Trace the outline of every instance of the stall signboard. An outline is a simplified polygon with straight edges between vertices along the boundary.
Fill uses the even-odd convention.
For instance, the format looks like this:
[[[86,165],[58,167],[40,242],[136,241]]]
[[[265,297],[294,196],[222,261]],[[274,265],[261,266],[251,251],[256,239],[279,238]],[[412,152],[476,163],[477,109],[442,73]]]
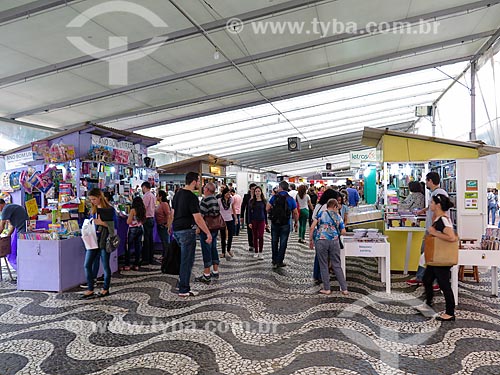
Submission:
[[[23,167],[25,163],[34,161],[32,149],[28,151],[20,152],[8,155],[5,156],[5,165],[7,170]]]
[[[376,163],[378,162],[376,149],[369,149],[371,150],[353,151],[349,152],[349,156],[350,166],[352,168],[360,168],[362,163]]]
[[[29,217],[32,217],[38,214],[39,211],[37,203],[35,198],[33,198],[25,202],[26,210],[28,214]]]
[[[471,191],[467,191],[463,194],[465,194],[465,209],[473,210],[477,210],[479,209],[478,204],[478,192]]]
[[[466,191],[478,191],[478,180],[466,180]]]

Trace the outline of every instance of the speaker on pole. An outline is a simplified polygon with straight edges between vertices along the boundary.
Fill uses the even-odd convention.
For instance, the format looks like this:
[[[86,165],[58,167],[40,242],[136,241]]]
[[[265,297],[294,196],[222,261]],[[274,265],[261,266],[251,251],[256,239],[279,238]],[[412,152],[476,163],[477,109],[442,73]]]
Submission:
[[[329,170],[333,169],[332,168],[332,164],[330,163],[326,163],[326,168],[324,169]]]
[[[288,140],[288,150],[291,151],[300,151],[301,149],[301,147],[300,138],[296,137],[289,137]]]

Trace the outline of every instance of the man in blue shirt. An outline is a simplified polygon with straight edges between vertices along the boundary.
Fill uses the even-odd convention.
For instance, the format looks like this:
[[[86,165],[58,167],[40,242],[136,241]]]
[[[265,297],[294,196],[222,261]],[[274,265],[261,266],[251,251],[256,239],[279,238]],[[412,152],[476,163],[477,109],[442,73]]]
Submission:
[[[9,222],[10,224],[10,231],[9,236],[13,231],[15,227],[18,233],[26,233],[26,222],[29,218],[27,213],[25,209],[21,206],[16,204],[8,204],[2,199],[0,199],[0,212],[1,216],[0,225],[0,233],[4,230],[6,223]]]
[[[355,207],[358,205],[360,198],[358,191],[354,188],[352,186],[352,181],[348,180],[346,181],[347,189],[346,189],[348,196],[348,203],[350,207]]]
[[[284,259],[290,230],[290,216],[293,217],[295,229],[298,227],[298,212],[296,202],[288,193],[289,184],[285,181],[281,181],[278,190],[278,194],[271,197],[266,207],[267,212],[271,212],[271,217],[272,261],[273,267],[274,269],[287,266],[283,263]]]

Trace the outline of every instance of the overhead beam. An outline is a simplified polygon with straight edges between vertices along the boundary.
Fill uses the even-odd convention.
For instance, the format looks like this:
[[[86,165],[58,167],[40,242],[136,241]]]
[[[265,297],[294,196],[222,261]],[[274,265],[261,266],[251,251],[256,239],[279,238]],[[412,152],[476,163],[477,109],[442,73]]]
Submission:
[[[155,45],[151,43],[151,38],[130,43],[126,46],[108,50],[94,56],[87,55],[42,67],[0,79],[0,86],[30,79],[77,66],[83,66],[99,59],[107,59],[142,48],[146,46],[150,47]],[[271,15],[289,11],[295,9],[312,5],[326,1],[327,0],[292,0],[287,2],[252,11],[226,18],[210,22],[203,25],[204,29],[211,32],[223,29],[227,26],[227,22],[233,18],[237,18],[245,22]],[[171,43],[199,34],[201,32],[195,27],[191,27],[159,36],[163,41],[157,44]],[[58,2],[65,3],[62,0]]]
[[[26,127],[35,129],[40,130],[52,132],[56,133],[59,132],[66,130],[66,129],[57,128],[53,128],[35,124],[25,122],[8,118],[0,117],[0,123],[8,123],[14,125]]]
[[[439,48],[444,48],[456,45],[462,45],[467,41],[472,41],[490,36],[493,32],[486,32],[454,39],[442,42],[383,55],[351,63],[340,65],[302,74],[260,84],[254,86],[260,89],[268,89],[274,86],[288,84],[319,76],[342,72],[346,70],[382,62],[387,62],[394,59],[413,56],[416,54]],[[246,86],[244,87],[204,96],[184,100],[159,106],[146,108],[141,110],[119,114],[92,120],[97,123],[104,123],[144,115],[155,112],[159,112],[196,103],[219,99],[254,91],[254,87]],[[252,102],[250,105],[236,105],[237,109],[243,108],[253,105],[262,104],[266,103],[270,100],[283,99],[288,96],[299,96],[291,94],[289,95],[280,95],[276,97],[271,97],[267,100],[263,98]],[[457,62],[471,59],[469,55],[463,57],[454,59],[448,61],[453,62]],[[130,128],[129,130],[139,130],[151,127],[151,125],[144,125]],[[442,63],[435,63],[424,65],[434,67]],[[156,122],[153,126],[163,125],[163,122]],[[332,88],[341,87],[338,85],[331,85]],[[310,89],[308,93],[318,92]],[[417,66],[413,71],[422,69]],[[393,73],[384,76],[386,77],[394,75]],[[368,81],[372,79],[365,79],[362,82]],[[412,71],[412,69],[407,69],[406,72]],[[81,124],[75,124],[71,126],[78,126]],[[324,91],[323,87],[320,91]]]
[[[489,39],[479,50],[473,57],[471,62],[477,62],[483,54],[487,52],[494,44],[500,37],[500,28],[496,30],[496,31]]]
[[[39,12],[46,11],[56,7],[70,5],[68,4],[74,2],[78,0],[40,0],[36,1],[33,1],[27,4],[19,6],[0,12],[0,24],[17,20],[23,18],[27,18]]]
[[[113,96],[182,80],[190,79],[199,75],[211,73],[231,68],[234,64],[241,66],[294,53],[337,43],[345,43],[350,40],[359,38],[361,36],[365,37],[370,34],[375,35],[377,33],[367,29],[362,29],[355,33],[346,33],[320,38],[310,41],[257,54],[215,64],[138,83],[104,91],[100,93],[88,95],[34,108],[9,115],[12,118],[19,118],[46,111],[72,106]],[[428,13],[395,21],[388,21],[388,25],[414,24],[418,24],[422,22],[434,20],[441,17],[449,17],[453,15],[482,8],[491,5],[491,0],[482,0],[472,4],[468,4]],[[0,85],[2,85],[2,80],[0,80]],[[500,4],[500,0],[496,1]]]

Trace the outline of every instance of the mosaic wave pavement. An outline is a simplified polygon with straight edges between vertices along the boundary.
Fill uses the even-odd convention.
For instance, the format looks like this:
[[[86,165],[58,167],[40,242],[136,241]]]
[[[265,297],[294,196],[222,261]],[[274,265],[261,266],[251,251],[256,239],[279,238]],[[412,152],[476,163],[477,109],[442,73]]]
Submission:
[[[235,374],[240,375],[275,374],[500,374],[500,300],[489,295],[489,274],[481,274],[481,283],[470,282],[460,283],[460,302],[455,323],[434,321],[417,314],[413,307],[421,302],[422,288],[407,287],[403,275],[392,274],[392,294],[388,296],[377,274],[377,263],[372,259],[347,259],[349,296],[341,296],[336,282],[332,281],[332,296],[317,295],[320,288],[312,283],[311,272],[314,253],[304,245],[298,244],[295,232],[291,235],[284,268],[273,270],[270,263],[270,239],[266,233],[264,260],[255,260],[246,245],[246,232],[235,238],[233,260],[221,260],[221,278],[209,285],[192,283],[200,295],[182,300],[175,292],[176,277],[161,274],[158,266],[125,272],[112,278],[111,296],[83,302],[79,297],[80,289],[61,294],[17,291],[11,281],[0,282],[0,374],[55,374],[59,375],[102,374]],[[199,276],[202,268],[200,251],[198,249],[194,271]],[[445,308],[442,294],[436,296],[437,310]]]

